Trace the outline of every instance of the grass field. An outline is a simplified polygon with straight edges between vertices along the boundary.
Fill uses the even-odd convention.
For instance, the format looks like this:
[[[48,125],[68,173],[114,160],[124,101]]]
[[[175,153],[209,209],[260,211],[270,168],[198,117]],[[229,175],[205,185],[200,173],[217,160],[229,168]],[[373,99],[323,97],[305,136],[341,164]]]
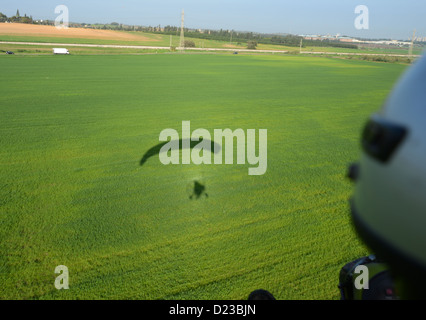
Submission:
[[[338,299],[338,272],[344,264],[369,252],[358,239],[351,226],[347,203],[352,187],[345,177],[347,165],[358,158],[360,131],[368,116],[379,107],[406,65],[344,60],[320,57],[243,55],[167,55],[121,56],[0,56],[0,182],[0,299],[245,299],[252,290],[262,288],[269,290],[279,299]],[[140,161],[146,151],[158,144],[159,133],[166,128],[175,128],[180,134],[182,120],[191,120],[191,129],[268,129],[268,170],[264,176],[248,176],[248,165],[162,165],[157,156],[150,157],[142,167]],[[57,265],[67,265],[70,273],[70,290],[55,290],[55,270]],[[192,197],[195,181],[204,186],[208,196]]]
[[[0,41],[25,42],[79,44],[116,45],[169,47],[171,42],[173,47],[179,47],[180,36],[174,35],[171,40],[169,35],[157,34],[142,32],[135,32],[104,30],[99,30],[79,28],[59,29],[59,30],[52,26],[32,25],[16,23],[10,24],[0,23]],[[374,54],[391,54],[404,55],[408,54],[408,48],[391,47],[387,48],[365,48],[353,49],[333,47],[320,47],[304,46],[301,51],[308,52],[341,53]],[[234,49],[246,49],[246,44],[226,41],[219,41],[194,38],[195,34],[187,33],[184,37],[193,41],[197,48]],[[262,50],[268,50],[287,51],[296,53],[300,51],[299,47],[293,47],[280,45],[258,44],[257,49]],[[423,52],[424,48],[415,46],[413,49],[413,55],[419,55]],[[33,47],[38,53],[42,53],[46,51],[46,47],[42,46]],[[11,50],[18,45],[0,45],[0,51],[4,46],[7,50]],[[73,52],[80,53],[83,49],[72,47]],[[96,49],[86,50],[82,53],[92,53]],[[129,49],[137,52],[138,49]]]
[[[0,34],[0,41],[29,42],[52,43],[94,44],[105,45],[130,45],[170,47],[170,35],[153,34],[137,32],[121,32],[117,31],[117,33],[127,33],[141,36],[141,41],[133,40],[115,40],[103,39],[81,38],[50,37],[46,36],[28,36]],[[378,48],[370,49],[367,48],[353,49],[333,47],[317,47],[307,46],[302,48],[302,51],[307,52],[342,53],[373,54],[393,54],[404,55],[408,54],[408,48],[394,48],[382,49]],[[222,41],[210,40],[205,40],[186,36],[186,39],[193,40],[197,48],[220,48],[227,49],[231,48],[238,49],[246,49],[246,44],[231,43]],[[279,45],[258,44],[257,50],[271,50],[295,52],[300,52],[299,47],[294,47]],[[179,47],[179,36],[172,36],[172,46]],[[424,48],[416,46],[413,50],[413,54],[418,55],[422,54]]]

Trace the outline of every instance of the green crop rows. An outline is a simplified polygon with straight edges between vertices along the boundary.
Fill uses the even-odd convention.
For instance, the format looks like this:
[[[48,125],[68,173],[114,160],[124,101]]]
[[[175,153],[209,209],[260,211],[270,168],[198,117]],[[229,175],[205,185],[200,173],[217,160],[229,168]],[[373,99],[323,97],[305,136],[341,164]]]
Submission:
[[[338,272],[344,264],[369,252],[358,239],[352,228],[348,208],[352,185],[345,177],[348,164],[358,159],[360,132],[368,116],[379,108],[405,65],[298,56],[192,55],[163,54],[138,56],[0,56],[0,299],[245,299],[252,290],[261,288],[269,290],[279,299],[338,299]],[[163,129],[173,128],[180,132],[183,120],[191,120],[191,129],[268,129],[268,170],[263,176],[248,176],[249,165],[162,165],[157,156],[152,156],[141,166],[140,161],[146,151],[159,143],[159,134]],[[54,285],[57,265],[65,265],[69,268],[70,290],[57,290]],[[206,195],[191,197],[195,181],[204,186]]]

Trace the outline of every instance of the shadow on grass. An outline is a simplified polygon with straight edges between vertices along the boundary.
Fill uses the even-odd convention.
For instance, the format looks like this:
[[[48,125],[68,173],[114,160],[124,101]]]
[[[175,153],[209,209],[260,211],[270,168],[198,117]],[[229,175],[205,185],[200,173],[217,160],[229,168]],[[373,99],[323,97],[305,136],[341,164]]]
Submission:
[[[159,144],[151,148],[147,151],[145,153],[140,161],[140,166],[143,166],[149,158],[153,157],[151,156],[159,155],[161,148],[165,145],[171,141],[167,141]],[[179,142],[179,149],[182,150],[183,148],[183,143],[189,141],[189,148],[192,149],[197,147],[197,145],[204,139],[200,139],[200,141],[192,141],[189,139],[180,139]],[[221,150],[221,146],[213,141],[210,141],[211,145],[210,146],[210,150],[215,153],[217,153]]]
[[[189,197],[189,199],[198,199],[204,194],[207,199],[208,195],[205,191],[206,189],[206,187],[197,181],[195,179],[194,183],[193,192]]]

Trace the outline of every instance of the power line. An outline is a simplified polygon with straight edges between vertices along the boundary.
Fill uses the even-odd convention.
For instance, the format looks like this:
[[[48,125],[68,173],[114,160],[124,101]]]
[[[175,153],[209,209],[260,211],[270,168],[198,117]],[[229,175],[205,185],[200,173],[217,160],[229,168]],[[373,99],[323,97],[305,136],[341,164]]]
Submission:
[[[415,35],[416,31],[416,30],[413,31],[413,35],[409,49],[409,55],[410,57],[413,53],[413,47],[415,39]]]
[[[184,10],[182,10],[181,26],[180,41],[180,46],[181,50],[184,50]]]

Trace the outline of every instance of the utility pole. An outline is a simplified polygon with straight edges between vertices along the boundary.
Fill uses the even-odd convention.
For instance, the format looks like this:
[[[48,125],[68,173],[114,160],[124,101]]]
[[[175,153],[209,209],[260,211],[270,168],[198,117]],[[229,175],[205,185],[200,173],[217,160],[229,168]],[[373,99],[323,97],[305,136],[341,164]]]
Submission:
[[[302,53],[302,48],[303,38],[301,38],[300,44],[300,48],[299,53]]]
[[[415,36],[416,30],[413,31],[413,36],[411,42],[409,50],[409,56],[412,56],[413,52],[413,48]]]
[[[180,41],[180,46],[181,50],[184,50],[184,44],[185,46],[184,41],[184,10],[182,10],[181,26]]]

